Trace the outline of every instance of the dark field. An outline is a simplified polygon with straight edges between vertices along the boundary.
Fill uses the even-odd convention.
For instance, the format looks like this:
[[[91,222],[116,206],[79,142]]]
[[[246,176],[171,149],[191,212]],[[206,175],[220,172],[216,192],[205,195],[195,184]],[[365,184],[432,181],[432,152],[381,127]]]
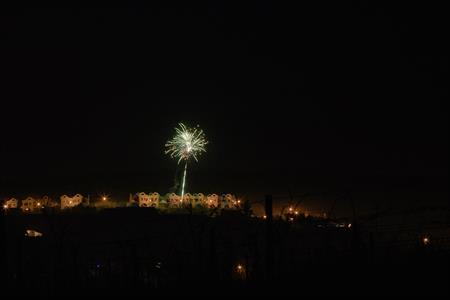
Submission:
[[[261,218],[250,218],[237,211],[223,213],[213,218],[206,215],[184,214],[160,215],[155,209],[124,208],[101,211],[89,210],[34,215],[10,214],[4,217],[6,243],[4,291],[9,294],[34,296],[95,295],[175,295],[266,295],[270,292],[276,295],[350,296],[367,295],[425,295],[448,294],[449,270],[449,239],[435,237],[428,245],[414,239],[388,239],[363,227],[335,228],[325,221],[300,218],[292,222],[274,220],[272,224]],[[24,234],[28,228],[42,233],[42,237],[28,237]]]

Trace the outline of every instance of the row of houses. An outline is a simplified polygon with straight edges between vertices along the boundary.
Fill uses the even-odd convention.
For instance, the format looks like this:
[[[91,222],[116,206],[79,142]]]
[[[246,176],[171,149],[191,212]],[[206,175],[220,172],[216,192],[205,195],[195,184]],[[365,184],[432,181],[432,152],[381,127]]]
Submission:
[[[191,194],[187,193],[182,197],[174,193],[169,193],[165,195],[161,195],[157,192],[147,194],[142,192],[130,197],[126,206],[152,207],[157,208],[180,208],[188,206],[209,208],[230,209],[239,208],[242,202],[231,194],[224,194],[219,196],[218,194],[210,194],[206,195],[202,193]],[[59,208],[63,210],[76,207],[81,205],[90,206],[90,198],[79,194],[72,196],[62,195],[59,202],[53,200],[49,197],[45,196],[38,198],[28,197],[23,200],[19,200],[14,197],[3,202],[3,209],[19,209],[25,212],[31,212],[38,211],[45,208]],[[106,197],[102,197],[102,202],[106,203],[110,200]]]
[[[20,209],[25,212],[31,212],[42,209],[47,207],[50,208],[59,207],[63,209],[75,207],[81,204],[85,198],[81,194],[77,194],[71,197],[64,195],[60,197],[60,202],[57,202],[48,196],[44,196],[39,198],[27,197],[26,199],[20,200],[13,198],[4,201],[3,206],[4,209]]]
[[[156,192],[151,194],[141,193],[137,194],[137,200],[139,207],[153,207],[157,208],[172,207],[174,208],[186,206],[212,208],[228,209],[239,208],[241,205],[241,200],[237,199],[235,195],[229,194],[217,195],[219,194],[210,194],[206,195],[202,193],[197,193],[193,194],[187,193],[182,197],[174,193],[170,193],[163,196]]]

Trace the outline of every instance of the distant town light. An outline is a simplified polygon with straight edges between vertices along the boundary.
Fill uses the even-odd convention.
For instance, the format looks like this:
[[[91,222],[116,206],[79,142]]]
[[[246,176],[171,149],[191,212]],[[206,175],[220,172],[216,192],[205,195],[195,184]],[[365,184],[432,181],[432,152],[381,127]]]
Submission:
[[[238,264],[236,267],[237,274],[238,273],[243,273],[245,270],[244,266],[242,264]]]
[[[291,207],[289,207],[289,212],[292,212],[293,210],[293,208]]]
[[[3,207],[4,209],[8,209],[8,205],[6,204],[4,204]]]
[[[426,245],[430,244],[430,238],[428,237],[424,237],[423,240],[422,239],[424,245]]]
[[[295,211],[295,215],[298,215],[300,213],[297,211]]]
[[[346,226],[349,228],[353,227],[352,226],[352,224],[350,223]]]
[[[265,215],[264,214],[263,219],[267,219],[267,216]]]
[[[237,264],[235,268],[235,275],[238,275],[234,278],[236,279],[241,280],[246,280],[246,269],[245,265],[241,264]]]

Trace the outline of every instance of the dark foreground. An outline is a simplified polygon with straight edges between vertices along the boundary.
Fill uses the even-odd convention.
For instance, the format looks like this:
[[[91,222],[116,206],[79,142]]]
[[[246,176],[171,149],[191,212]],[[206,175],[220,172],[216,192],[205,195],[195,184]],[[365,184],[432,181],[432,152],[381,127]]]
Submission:
[[[213,218],[203,215],[160,215],[152,209],[121,209],[101,212],[88,211],[59,214],[27,215],[4,215],[2,291],[5,295],[26,296],[84,296],[88,295],[111,296],[163,295],[226,296],[246,295],[259,296],[277,295],[308,296],[424,296],[449,294],[449,251],[443,244],[402,243],[382,243],[372,237],[368,243],[366,230],[356,227],[348,228],[319,227],[307,220],[292,222],[274,221],[270,227],[263,219],[250,218],[236,212]],[[28,228],[44,234],[39,237],[24,236]]]

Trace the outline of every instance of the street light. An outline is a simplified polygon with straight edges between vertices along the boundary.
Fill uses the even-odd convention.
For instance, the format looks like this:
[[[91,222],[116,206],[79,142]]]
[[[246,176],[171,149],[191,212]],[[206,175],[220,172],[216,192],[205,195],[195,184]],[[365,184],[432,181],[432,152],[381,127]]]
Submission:
[[[236,271],[237,279],[242,280],[246,280],[247,274],[245,266],[242,264],[237,264],[236,267]]]

